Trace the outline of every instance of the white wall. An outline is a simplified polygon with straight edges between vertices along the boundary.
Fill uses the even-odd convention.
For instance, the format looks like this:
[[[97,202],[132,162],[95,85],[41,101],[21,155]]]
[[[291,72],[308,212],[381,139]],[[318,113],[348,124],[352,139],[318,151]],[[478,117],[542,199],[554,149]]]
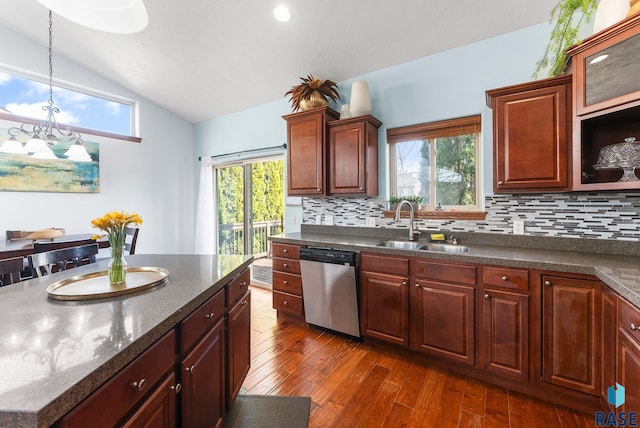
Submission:
[[[193,253],[194,217],[193,168],[193,128],[191,124],[130,91],[56,55],[54,67],[54,78],[139,101],[141,144],[85,135],[84,140],[100,142],[100,192],[95,194],[8,192],[0,192],[0,234],[7,230],[30,230],[51,227],[64,227],[67,234],[98,233],[90,224],[90,220],[112,210],[135,211],[143,217],[136,253]],[[0,25],[0,64],[47,75],[47,50]]]

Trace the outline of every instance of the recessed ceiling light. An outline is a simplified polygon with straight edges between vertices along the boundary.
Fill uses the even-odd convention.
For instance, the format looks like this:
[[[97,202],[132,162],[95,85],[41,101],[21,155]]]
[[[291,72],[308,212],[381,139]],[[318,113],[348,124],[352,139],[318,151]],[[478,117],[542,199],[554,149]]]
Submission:
[[[608,54],[602,54],[604,55],[600,55],[589,61],[589,64],[595,64],[604,60],[608,57]]]
[[[285,5],[281,5],[277,7],[276,7],[273,12],[276,19],[281,22],[289,22],[291,19],[291,13],[288,7],[284,6]]]

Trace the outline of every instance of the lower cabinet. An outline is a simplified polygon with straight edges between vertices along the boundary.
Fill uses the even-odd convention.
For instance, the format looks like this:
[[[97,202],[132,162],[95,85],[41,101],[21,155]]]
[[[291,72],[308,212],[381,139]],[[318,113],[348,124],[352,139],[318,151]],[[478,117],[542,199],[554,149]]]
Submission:
[[[363,254],[360,259],[361,271],[361,278],[360,282],[361,294],[360,314],[361,318],[361,330],[363,335],[369,337],[405,347],[409,347],[409,260],[405,258]]]
[[[623,405],[617,409],[620,412],[636,412],[640,411],[640,310],[621,297],[619,298],[618,313],[617,377],[616,375],[617,382],[625,388],[625,401]]]
[[[223,316],[186,356],[180,365],[182,375],[181,412],[182,427],[214,427],[221,426],[223,417],[225,413],[224,395],[225,387],[225,356],[224,319]]]
[[[139,408],[133,416],[123,423],[123,428],[167,428],[175,426],[176,416],[176,393],[180,393],[180,388],[176,383],[175,374],[172,372],[155,390],[152,394]]]
[[[227,361],[227,383],[226,396],[227,410],[230,410],[236,397],[249,370],[250,366],[250,325],[251,321],[250,312],[251,292],[247,291],[228,312],[227,321],[227,342],[229,351]]]
[[[600,282],[597,281],[549,275],[542,275],[542,369],[542,379],[546,382],[596,396],[600,395],[601,360],[600,355],[601,340],[600,329]]]
[[[601,332],[602,342],[601,349],[602,355],[601,386],[601,402],[609,407],[609,411],[614,411],[615,407],[608,403],[608,388],[616,383],[616,362],[617,338],[616,336],[618,328],[617,314],[618,298],[617,294],[608,287],[602,287],[601,298]]]

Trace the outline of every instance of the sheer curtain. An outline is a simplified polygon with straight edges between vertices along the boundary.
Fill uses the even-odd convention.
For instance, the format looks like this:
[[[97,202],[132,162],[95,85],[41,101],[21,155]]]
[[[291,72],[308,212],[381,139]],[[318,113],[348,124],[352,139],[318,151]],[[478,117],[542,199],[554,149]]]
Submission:
[[[215,238],[216,238],[215,232],[213,174],[213,163],[211,157],[203,157],[201,160],[199,190],[196,216],[195,243],[194,254],[216,254]]]

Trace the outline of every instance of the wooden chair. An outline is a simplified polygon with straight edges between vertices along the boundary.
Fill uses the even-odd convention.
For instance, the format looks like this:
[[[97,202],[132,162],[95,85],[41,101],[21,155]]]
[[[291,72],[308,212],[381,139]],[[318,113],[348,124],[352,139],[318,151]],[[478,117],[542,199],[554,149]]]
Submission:
[[[135,227],[125,227],[125,250],[128,251],[129,255],[133,255],[135,252],[135,248],[137,243],[137,239],[139,231],[139,228]],[[131,236],[131,239],[129,240],[128,236]]]
[[[39,253],[62,249],[87,245],[94,244],[95,241],[88,239],[81,239],[83,240],[61,241],[39,242],[34,242],[33,247],[33,253]]]
[[[24,268],[24,257],[11,257],[13,258],[0,259],[0,286],[12,284],[21,280],[21,272]]]
[[[96,255],[98,252],[98,244],[93,243],[88,245],[66,248],[39,253],[33,254],[28,256],[29,266],[33,273],[34,278],[50,274],[57,271],[60,271],[86,264],[96,262]]]

